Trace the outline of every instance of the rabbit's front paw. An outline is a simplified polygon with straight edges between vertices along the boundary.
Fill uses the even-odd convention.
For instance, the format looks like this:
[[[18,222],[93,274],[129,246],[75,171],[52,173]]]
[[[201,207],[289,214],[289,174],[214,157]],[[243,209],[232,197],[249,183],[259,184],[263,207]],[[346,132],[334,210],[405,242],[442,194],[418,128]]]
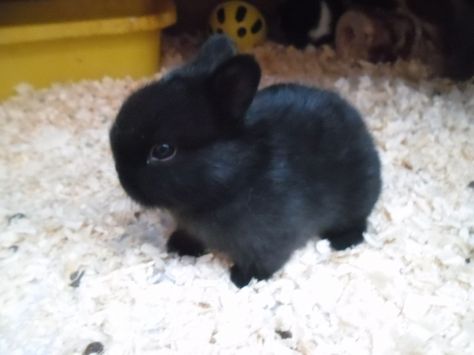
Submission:
[[[241,288],[245,286],[249,283],[253,276],[247,269],[247,271],[235,264],[231,267],[230,272],[230,277],[232,282],[239,288]]]
[[[181,256],[185,256],[184,255],[197,257],[205,254],[205,246],[201,242],[190,236],[184,231],[176,230],[170,237],[167,243],[167,251],[170,253],[176,253]]]

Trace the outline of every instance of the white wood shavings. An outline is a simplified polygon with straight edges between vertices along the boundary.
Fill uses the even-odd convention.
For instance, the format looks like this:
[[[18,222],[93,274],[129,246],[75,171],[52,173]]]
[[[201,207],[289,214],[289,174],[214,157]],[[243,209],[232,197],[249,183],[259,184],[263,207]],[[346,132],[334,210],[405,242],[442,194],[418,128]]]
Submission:
[[[197,259],[166,254],[165,243],[175,224],[163,211],[143,211],[126,197],[118,183],[108,145],[108,129],[124,97],[148,80],[110,79],[88,81],[36,90],[27,84],[19,85],[16,96],[0,104],[0,307],[0,354],[82,354],[90,344],[101,344],[105,354],[375,354],[380,355],[429,354],[474,354],[474,188],[469,186],[474,180],[474,83],[457,84],[428,78],[426,70],[416,63],[399,62],[390,67],[338,61],[329,48],[300,51],[269,43],[254,50],[263,67],[262,86],[285,81],[295,81],[337,90],[362,112],[380,150],[383,167],[383,194],[371,216],[363,244],[345,252],[331,252],[327,241],[315,241],[294,253],[288,264],[268,281],[255,282],[238,291],[229,280],[229,261],[220,255],[207,254]],[[190,57],[198,43],[192,37],[165,39],[164,69],[154,77],[158,78]]]

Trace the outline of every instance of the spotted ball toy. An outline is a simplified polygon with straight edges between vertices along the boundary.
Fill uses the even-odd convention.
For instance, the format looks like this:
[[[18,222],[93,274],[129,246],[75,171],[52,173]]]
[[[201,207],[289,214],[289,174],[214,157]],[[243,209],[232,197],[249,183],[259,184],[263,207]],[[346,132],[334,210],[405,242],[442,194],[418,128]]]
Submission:
[[[261,43],[265,40],[267,33],[267,29],[264,17],[256,7],[244,1],[229,1],[218,5],[211,13],[209,20],[209,29],[210,33],[223,33],[227,35],[233,40],[240,51],[247,51],[251,49],[256,45]]]

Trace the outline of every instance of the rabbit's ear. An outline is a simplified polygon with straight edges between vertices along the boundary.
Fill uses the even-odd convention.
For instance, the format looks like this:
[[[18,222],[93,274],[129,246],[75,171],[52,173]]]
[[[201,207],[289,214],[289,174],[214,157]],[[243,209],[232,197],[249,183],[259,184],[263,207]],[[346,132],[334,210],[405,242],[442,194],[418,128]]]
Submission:
[[[237,55],[223,63],[216,69],[211,78],[211,86],[212,98],[226,122],[220,122],[221,124],[240,125],[243,121],[244,116],[250,105],[257,91],[261,75],[261,71],[259,66],[253,56],[247,55]]]
[[[191,63],[192,68],[205,70],[212,71],[225,61],[229,59],[236,54],[236,48],[233,42],[227,36],[218,34],[216,35],[212,35],[203,45],[199,51],[195,59]]]

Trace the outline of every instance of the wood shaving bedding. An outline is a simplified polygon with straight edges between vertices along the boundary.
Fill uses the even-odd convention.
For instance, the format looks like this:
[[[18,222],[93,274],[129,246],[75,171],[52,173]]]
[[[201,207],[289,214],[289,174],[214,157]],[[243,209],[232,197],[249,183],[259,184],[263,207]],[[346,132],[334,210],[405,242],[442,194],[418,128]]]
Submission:
[[[225,259],[208,254],[197,259],[166,254],[164,244],[174,225],[163,211],[143,211],[126,197],[118,183],[108,145],[108,129],[123,99],[145,80],[111,79],[56,85],[44,90],[34,90],[27,85],[18,86],[18,95],[0,104],[0,272],[0,354],[11,354],[207,354],[474,354],[474,83],[458,84],[430,78],[419,64],[400,62],[391,67],[340,63],[329,49],[299,51],[268,43],[254,51],[263,66],[263,86],[282,81],[297,81],[338,91],[362,112],[382,154],[384,192],[369,221],[366,243],[344,252],[331,252],[326,241],[314,241],[295,253],[287,265],[268,281],[254,282],[239,291],[230,281]],[[187,58],[195,49],[196,42],[188,38],[166,38],[164,66],[157,78]]]

